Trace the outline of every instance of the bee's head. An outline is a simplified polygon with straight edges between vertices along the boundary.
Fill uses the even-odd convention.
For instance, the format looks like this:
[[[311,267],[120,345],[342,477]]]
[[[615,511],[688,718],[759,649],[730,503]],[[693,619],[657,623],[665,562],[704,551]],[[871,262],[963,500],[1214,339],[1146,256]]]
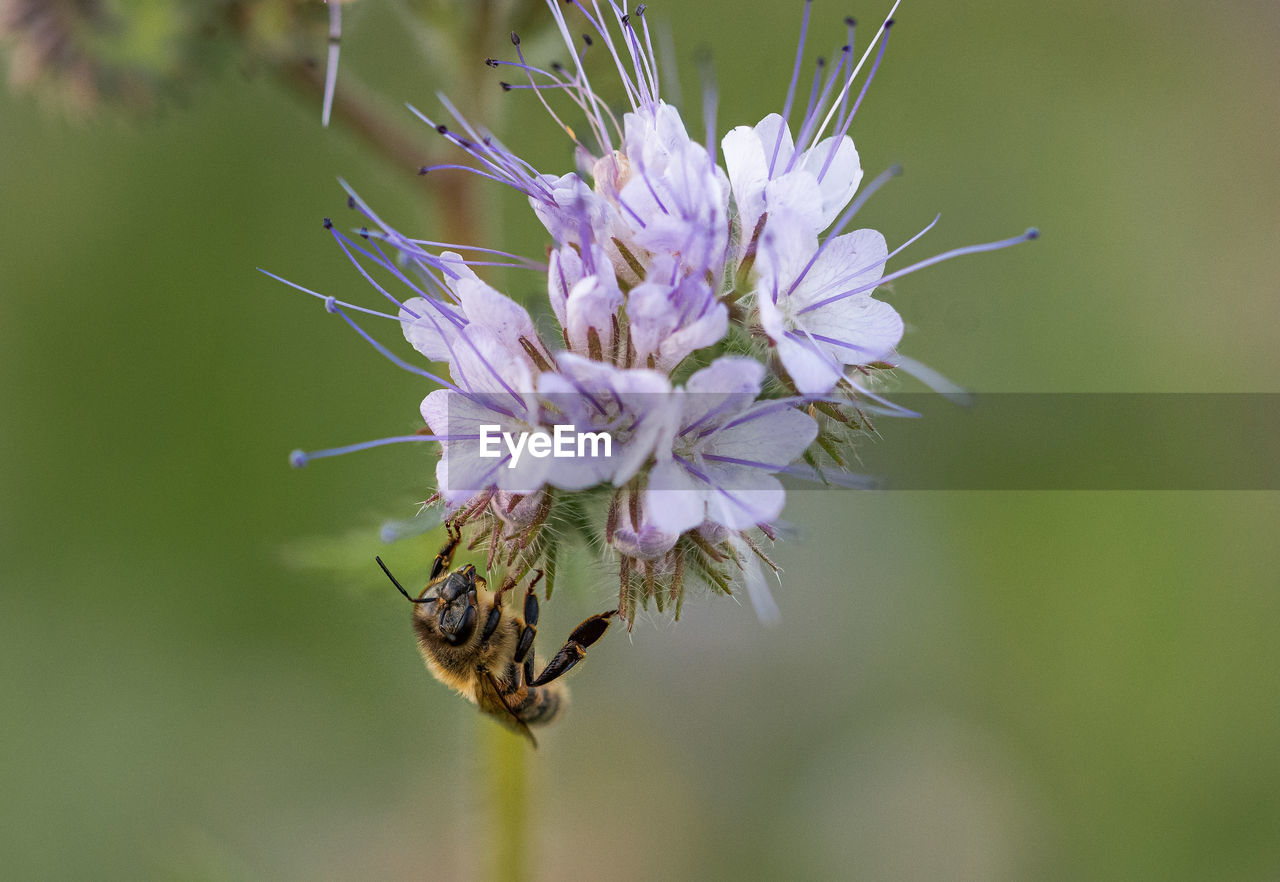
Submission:
[[[474,567],[467,565],[429,586],[420,598],[415,601],[414,620],[429,633],[434,633],[451,645],[457,646],[467,642],[475,631],[477,616],[476,573]]]
[[[470,640],[475,631],[477,616],[477,579],[475,567],[467,565],[431,583],[418,599],[411,596],[389,571],[381,559],[377,558],[379,564],[398,590],[414,604],[414,624],[423,639],[442,639],[451,646],[459,646]]]

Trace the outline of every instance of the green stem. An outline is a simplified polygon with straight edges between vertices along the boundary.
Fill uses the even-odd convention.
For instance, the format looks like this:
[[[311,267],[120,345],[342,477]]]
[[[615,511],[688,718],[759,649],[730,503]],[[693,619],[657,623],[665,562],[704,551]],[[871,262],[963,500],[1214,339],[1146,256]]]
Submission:
[[[531,863],[528,847],[528,759],[531,749],[525,740],[488,720],[479,720],[483,728],[483,753],[486,777],[485,796],[489,804],[489,829],[494,830],[488,876],[497,882],[521,882],[529,877],[527,870]]]

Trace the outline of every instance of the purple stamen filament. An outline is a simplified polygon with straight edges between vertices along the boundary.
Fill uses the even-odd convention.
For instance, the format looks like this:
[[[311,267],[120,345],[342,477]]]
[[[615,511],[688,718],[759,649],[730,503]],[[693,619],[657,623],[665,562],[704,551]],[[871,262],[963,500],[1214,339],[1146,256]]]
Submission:
[[[901,173],[901,167],[893,166],[883,172],[866,187],[840,217],[831,231],[800,273],[788,288],[787,295],[793,293],[826,248],[843,230],[870,197],[892,178]],[[776,293],[773,301],[776,303]]]
[[[868,291],[878,286],[934,264],[959,256],[1003,249],[1038,238],[1038,231],[1032,229],[1021,235],[1000,241],[964,247],[945,252],[885,276],[873,282],[830,297],[801,309],[797,314],[802,314],[836,301]]]
[[[479,435],[471,436],[454,436],[410,435],[383,438],[340,447],[308,452],[297,449],[290,454],[291,465],[296,468],[304,467],[310,460],[332,457],[393,444],[412,442],[463,440],[467,438],[478,439]]]

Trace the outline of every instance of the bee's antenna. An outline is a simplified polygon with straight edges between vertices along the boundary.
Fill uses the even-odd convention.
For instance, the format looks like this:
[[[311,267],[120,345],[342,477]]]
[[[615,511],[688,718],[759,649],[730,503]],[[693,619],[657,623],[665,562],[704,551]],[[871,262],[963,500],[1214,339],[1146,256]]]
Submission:
[[[412,603],[418,603],[429,602],[426,598],[414,598],[405,590],[378,555],[375,559],[386,575],[399,591],[403,595]]]

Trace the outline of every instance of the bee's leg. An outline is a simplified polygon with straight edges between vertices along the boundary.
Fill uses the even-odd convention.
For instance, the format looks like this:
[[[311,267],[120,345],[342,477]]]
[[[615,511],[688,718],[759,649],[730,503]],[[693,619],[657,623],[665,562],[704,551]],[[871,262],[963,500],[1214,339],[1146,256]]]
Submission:
[[[534,679],[534,655],[531,653],[524,658],[522,671],[523,681],[526,684],[531,684]]]
[[[529,681],[530,686],[541,686],[558,678],[575,666],[584,656],[587,648],[603,636],[609,625],[609,619],[618,613],[617,609],[592,616],[575,628],[568,640],[560,649],[537,677]]]
[[[502,610],[499,602],[496,601],[487,618],[481,634],[481,642],[486,643],[490,639],[497,627],[501,619]]]
[[[526,674],[531,674],[532,656],[529,654],[536,636],[536,627],[539,617],[540,608],[535,588],[543,575],[543,571],[537,570],[526,591],[523,615],[525,625],[520,635],[514,656],[514,660],[517,664],[524,663],[529,660],[525,665]],[[525,681],[529,681],[530,677],[526,676]]]
[[[525,624],[519,636],[516,649],[508,671],[507,684],[502,693],[506,696],[521,696],[515,709],[518,711],[526,707],[532,699],[532,693],[525,691],[532,678],[534,659],[531,649],[536,635],[536,627],[540,609],[535,589],[543,574],[542,570],[537,570],[526,590],[523,614]],[[503,587],[502,592],[514,587],[514,582]],[[496,600],[500,600],[501,592]]]
[[[493,605],[487,618],[481,636],[482,642],[487,642],[492,636],[501,620],[502,614],[502,603],[504,594],[515,587],[516,581],[508,581],[495,593]]]
[[[454,522],[446,522],[446,528],[448,539],[445,545],[436,556],[429,576],[428,583],[432,582],[451,568],[453,557],[461,539],[461,529]]]

